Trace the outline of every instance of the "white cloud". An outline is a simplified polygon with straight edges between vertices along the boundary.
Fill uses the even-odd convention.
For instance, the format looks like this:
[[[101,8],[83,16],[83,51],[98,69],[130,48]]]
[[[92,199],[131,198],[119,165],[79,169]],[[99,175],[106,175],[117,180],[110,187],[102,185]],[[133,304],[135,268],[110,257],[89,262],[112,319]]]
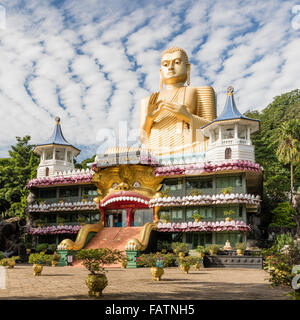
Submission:
[[[53,117],[60,115],[64,134],[67,140],[77,146],[85,146],[80,158],[84,158],[96,152],[97,136],[100,129],[116,129],[119,121],[128,121],[130,135],[134,135],[138,124],[140,99],[159,89],[159,69],[161,52],[168,47],[176,45],[186,49],[192,62],[191,82],[193,86],[212,85],[218,95],[218,108],[220,113],[225,102],[226,88],[232,84],[236,89],[236,101],[241,112],[254,108],[262,109],[277,95],[299,87],[299,70],[300,32],[291,27],[293,1],[220,1],[163,1],[140,2],[118,0],[107,2],[95,0],[71,1],[62,2],[56,7],[49,3],[36,0],[22,1],[2,1],[7,13],[7,28],[0,31],[0,116],[3,121],[0,128],[0,156],[6,156],[9,148],[15,141],[15,136],[31,135],[33,143],[42,143],[51,135],[54,123]]]

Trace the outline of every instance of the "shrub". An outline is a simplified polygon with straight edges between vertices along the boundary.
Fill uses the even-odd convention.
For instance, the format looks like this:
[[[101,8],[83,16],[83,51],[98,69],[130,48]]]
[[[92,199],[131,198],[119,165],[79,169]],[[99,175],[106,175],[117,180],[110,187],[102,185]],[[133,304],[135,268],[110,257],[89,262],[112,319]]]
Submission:
[[[227,210],[229,211],[224,211],[224,216],[228,216],[229,217],[234,215],[235,213],[235,211],[233,210]]]
[[[179,258],[177,260],[178,264],[183,266],[186,267],[191,267],[191,266],[201,262],[201,259],[198,258],[194,256],[185,256],[187,257]]]
[[[193,214],[192,217],[194,219],[198,219],[200,220],[204,217],[197,213]]]
[[[45,262],[45,254],[41,253],[34,253],[30,254],[28,261],[31,264],[44,264]]]
[[[232,193],[233,188],[231,187],[226,187],[221,190],[221,191],[225,196],[225,194],[229,194]]]
[[[1,261],[4,257],[5,258],[2,251],[0,251],[0,259]]]
[[[198,196],[202,194],[202,192],[197,189],[192,189],[191,191],[190,189],[189,195],[192,196]]]
[[[173,242],[172,244],[172,248],[174,252],[174,253],[178,254],[180,252],[188,253],[189,249],[188,244],[179,242]]]
[[[104,266],[104,265],[109,264],[113,264],[122,261],[123,255],[121,251],[114,249],[105,248],[101,248],[99,249],[86,249],[78,250],[80,251],[76,254],[76,258],[79,260],[83,260],[83,265],[89,270],[91,274],[100,274],[104,272],[105,271]]]
[[[53,256],[52,254],[52,260],[55,261],[59,261],[60,260],[60,256],[57,252],[54,252]]]
[[[163,241],[159,240],[157,242],[157,250],[163,252],[171,251],[172,250],[171,245],[172,244],[167,241]]]
[[[39,252],[46,251],[48,248],[48,244],[46,243],[42,243],[36,246],[36,251]]]
[[[293,217],[297,214],[295,209],[287,202],[281,202],[283,203],[279,203],[277,207],[272,211],[273,218],[271,224],[268,226],[273,227],[288,227],[292,228],[296,227],[296,224],[294,220],[293,221]]]
[[[239,250],[245,250],[247,246],[246,243],[241,242],[237,242],[239,243],[236,243],[235,248]]]
[[[195,250],[196,252],[201,253],[205,253],[206,251],[205,247],[203,246],[199,246],[201,245],[197,246],[197,248]]]
[[[163,259],[164,267],[171,267],[173,266],[176,259],[175,258],[174,254],[172,253],[167,253],[165,254],[161,254],[161,255]]]
[[[160,191],[162,197],[168,197],[170,195],[170,191],[171,191],[169,187],[165,188],[165,189]]]
[[[160,215],[160,219],[167,220],[169,220],[171,216],[169,213],[165,213]]]
[[[208,245],[207,250],[212,250],[216,252],[220,251],[220,246],[216,244],[213,244],[209,246]]]
[[[139,257],[136,259],[136,263],[138,266],[149,267],[155,267],[156,265],[157,259],[157,255],[153,253],[149,253],[151,254],[143,254]]]
[[[48,247],[49,250],[54,253],[57,248],[57,245],[55,244],[49,244]]]

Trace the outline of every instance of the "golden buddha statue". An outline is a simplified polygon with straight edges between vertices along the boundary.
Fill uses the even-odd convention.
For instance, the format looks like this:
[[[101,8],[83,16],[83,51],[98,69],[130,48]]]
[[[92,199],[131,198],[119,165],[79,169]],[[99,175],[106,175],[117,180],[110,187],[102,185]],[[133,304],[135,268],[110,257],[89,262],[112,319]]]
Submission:
[[[206,151],[207,140],[199,128],[216,118],[215,94],[213,88],[208,86],[204,87],[190,87],[190,66],[186,52],[182,48],[174,47],[163,52],[161,60],[160,79],[160,92],[154,93],[140,101],[140,139],[143,145],[148,149],[158,154],[176,153],[202,151]],[[187,81],[187,86],[184,85]]]

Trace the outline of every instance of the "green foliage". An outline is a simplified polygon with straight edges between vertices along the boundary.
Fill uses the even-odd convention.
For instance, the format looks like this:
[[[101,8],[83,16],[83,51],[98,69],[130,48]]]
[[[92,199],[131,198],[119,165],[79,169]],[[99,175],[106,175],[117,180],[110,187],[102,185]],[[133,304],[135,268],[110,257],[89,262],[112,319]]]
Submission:
[[[143,254],[135,260],[138,266],[147,267],[154,267],[158,264],[156,263],[163,264],[163,267],[169,267],[173,266],[175,261],[175,257],[174,254],[170,253],[162,254],[164,253],[156,252],[158,253]]]
[[[198,196],[202,194],[202,192],[197,189],[192,189],[189,193],[190,196]]]
[[[57,245],[55,244],[50,244],[49,243],[48,248],[51,252],[55,252],[56,248],[57,250]]]
[[[2,250],[1,252],[0,250],[0,259],[1,261],[4,257]]]
[[[179,265],[186,267],[192,267],[190,266],[194,265],[198,263],[201,263],[201,259],[197,257],[193,256],[186,256],[184,257],[178,258],[177,261]]]
[[[43,253],[34,253],[30,254],[28,261],[31,264],[49,264],[49,256],[51,256],[52,255],[47,255]]]
[[[192,216],[193,219],[198,219],[200,220],[204,217],[202,216],[198,213],[194,213]]]
[[[172,245],[173,252],[177,254],[181,252],[186,253],[184,254],[188,253],[189,249],[188,244],[179,242],[173,242]]]
[[[172,250],[171,245],[172,244],[167,241],[163,241],[159,240],[157,242],[157,250],[163,252],[171,251]]]
[[[222,212],[224,213],[224,216],[228,216],[229,217],[235,215],[235,211],[233,210],[230,210]]]
[[[65,223],[65,218],[62,217],[58,217],[57,220],[58,223]]]
[[[206,251],[205,247],[203,246],[198,245],[196,249],[195,250],[196,252],[201,253],[205,253]]]
[[[281,234],[276,237],[273,245],[271,248],[263,250],[262,253],[265,257],[264,264],[264,268],[269,274],[269,280],[272,286],[277,286],[281,285],[286,286],[290,286],[293,278],[295,274],[293,274],[292,270],[295,265],[300,263],[300,250],[294,242],[292,237],[290,233],[285,234]]]
[[[229,194],[232,193],[233,188],[231,187],[226,187],[221,190],[221,191],[225,196],[225,194]]]
[[[235,244],[235,248],[239,250],[245,250],[247,246],[246,243],[240,242],[239,242]]]
[[[160,215],[160,219],[169,220],[171,216],[170,215],[169,213],[165,213]]]
[[[55,261],[59,261],[60,260],[60,256],[57,252],[54,252],[53,256],[52,254],[52,260]]]
[[[19,261],[20,259],[20,257],[18,256],[13,256],[9,258],[4,258],[0,260],[0,265],[5,267],[6,266],[11,267],[9,266],[13,267],[18,259]]]
[[[211,245],[206,248],[207,250],[211,250],[217,252],[220,250],[220,246],[216,244],[213,244]]]
[[[10,158],[0,159],[0,211],[4,212],[6,217],[12,217],[16,216],[20,217],[25,216],[25,209],[27,205],[27,197],[29,192],[25,187],[28,181],[29,180],[35,177],[39,159],[33,152],[33,145],[29,144],[30,139],[29,135],[24,137],[16,137],[17,142],[15,146],[11,146],[11,150],[9,152]]]
[[[46,251],[48,248],[48,244],[46,243],[42,243],[36,246],[36,251],[39,252]]]
[[[165,188],[165,189],[160,191],[162,197],[168,197],[169,196],[171,191],[169,187]]]
[[[100,274],[104,272],[104,265],[109,264],[113,264],[122,261],[123,255],[121,251],[114,249],[105,248],[101,248],[99,249],[86,249],[78,250],[80,251],[76,254],[76,258],[79,260],[83,260],[83,264],[91,273],[92,274]]]
[[[291,206],[289,202],[281,202],[283,203],[279,203],[277,207],[272,211],[273,217],[270,227],[292,227],[290,228],[296,227],[296,224],[293,219],[293,216],[297,215],[297,213],[295,209]]]
[[[276,152],[280,143],[280,127],[283,123],[292,119],[296,119],[300,120],[300,90],[297,89],[274,98],[273,102],[260,112],[257,111],[245,113],[247,117],[259,119],[261,123],[261,128],[259,132],[252,134],[251,138],[255,148],[255,156],[256,162],[260,164],[264,169],[264,178],[263,187],[264,193],[262,199],[262,227],[266,228],[272,220],[272,210],[277,206],[278,202],[288,201],[287,194],[290,190],[290,178],[291,176],[290,165],[279,161]],[[295,187],[300,184],[300,161],[294,165],[294,175]]]

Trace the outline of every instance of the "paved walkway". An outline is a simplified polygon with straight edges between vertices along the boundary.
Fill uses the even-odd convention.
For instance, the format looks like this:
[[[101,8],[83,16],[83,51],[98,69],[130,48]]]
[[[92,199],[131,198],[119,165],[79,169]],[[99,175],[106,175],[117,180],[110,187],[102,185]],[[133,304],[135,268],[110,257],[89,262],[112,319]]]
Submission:
[[[213,300],[217,299],[242,300],[290,300],[285,294],[292,290],[288,288],[271,288],[267,279],[268,275],[264,270],[250,269],[209,268],[198,271],[192,271],[188,274],[182,273],[179,268],[166,268],[161,281],[153,281],[148,268],[129,269],[109,268],[107,274],[109,283],[103,292],[102,300],[108,300],[126,299],[131,300],[162,299]],[[61,299],[65,300],[94,299],[88,297],[85,281],[88,272],[85,268],[67,267],[44,267],[43,271],[41,276],[33,276],[32,265],[23,265],[17,264],[14,269],[6,269],[6,289],[0,289],[0,299]]]

